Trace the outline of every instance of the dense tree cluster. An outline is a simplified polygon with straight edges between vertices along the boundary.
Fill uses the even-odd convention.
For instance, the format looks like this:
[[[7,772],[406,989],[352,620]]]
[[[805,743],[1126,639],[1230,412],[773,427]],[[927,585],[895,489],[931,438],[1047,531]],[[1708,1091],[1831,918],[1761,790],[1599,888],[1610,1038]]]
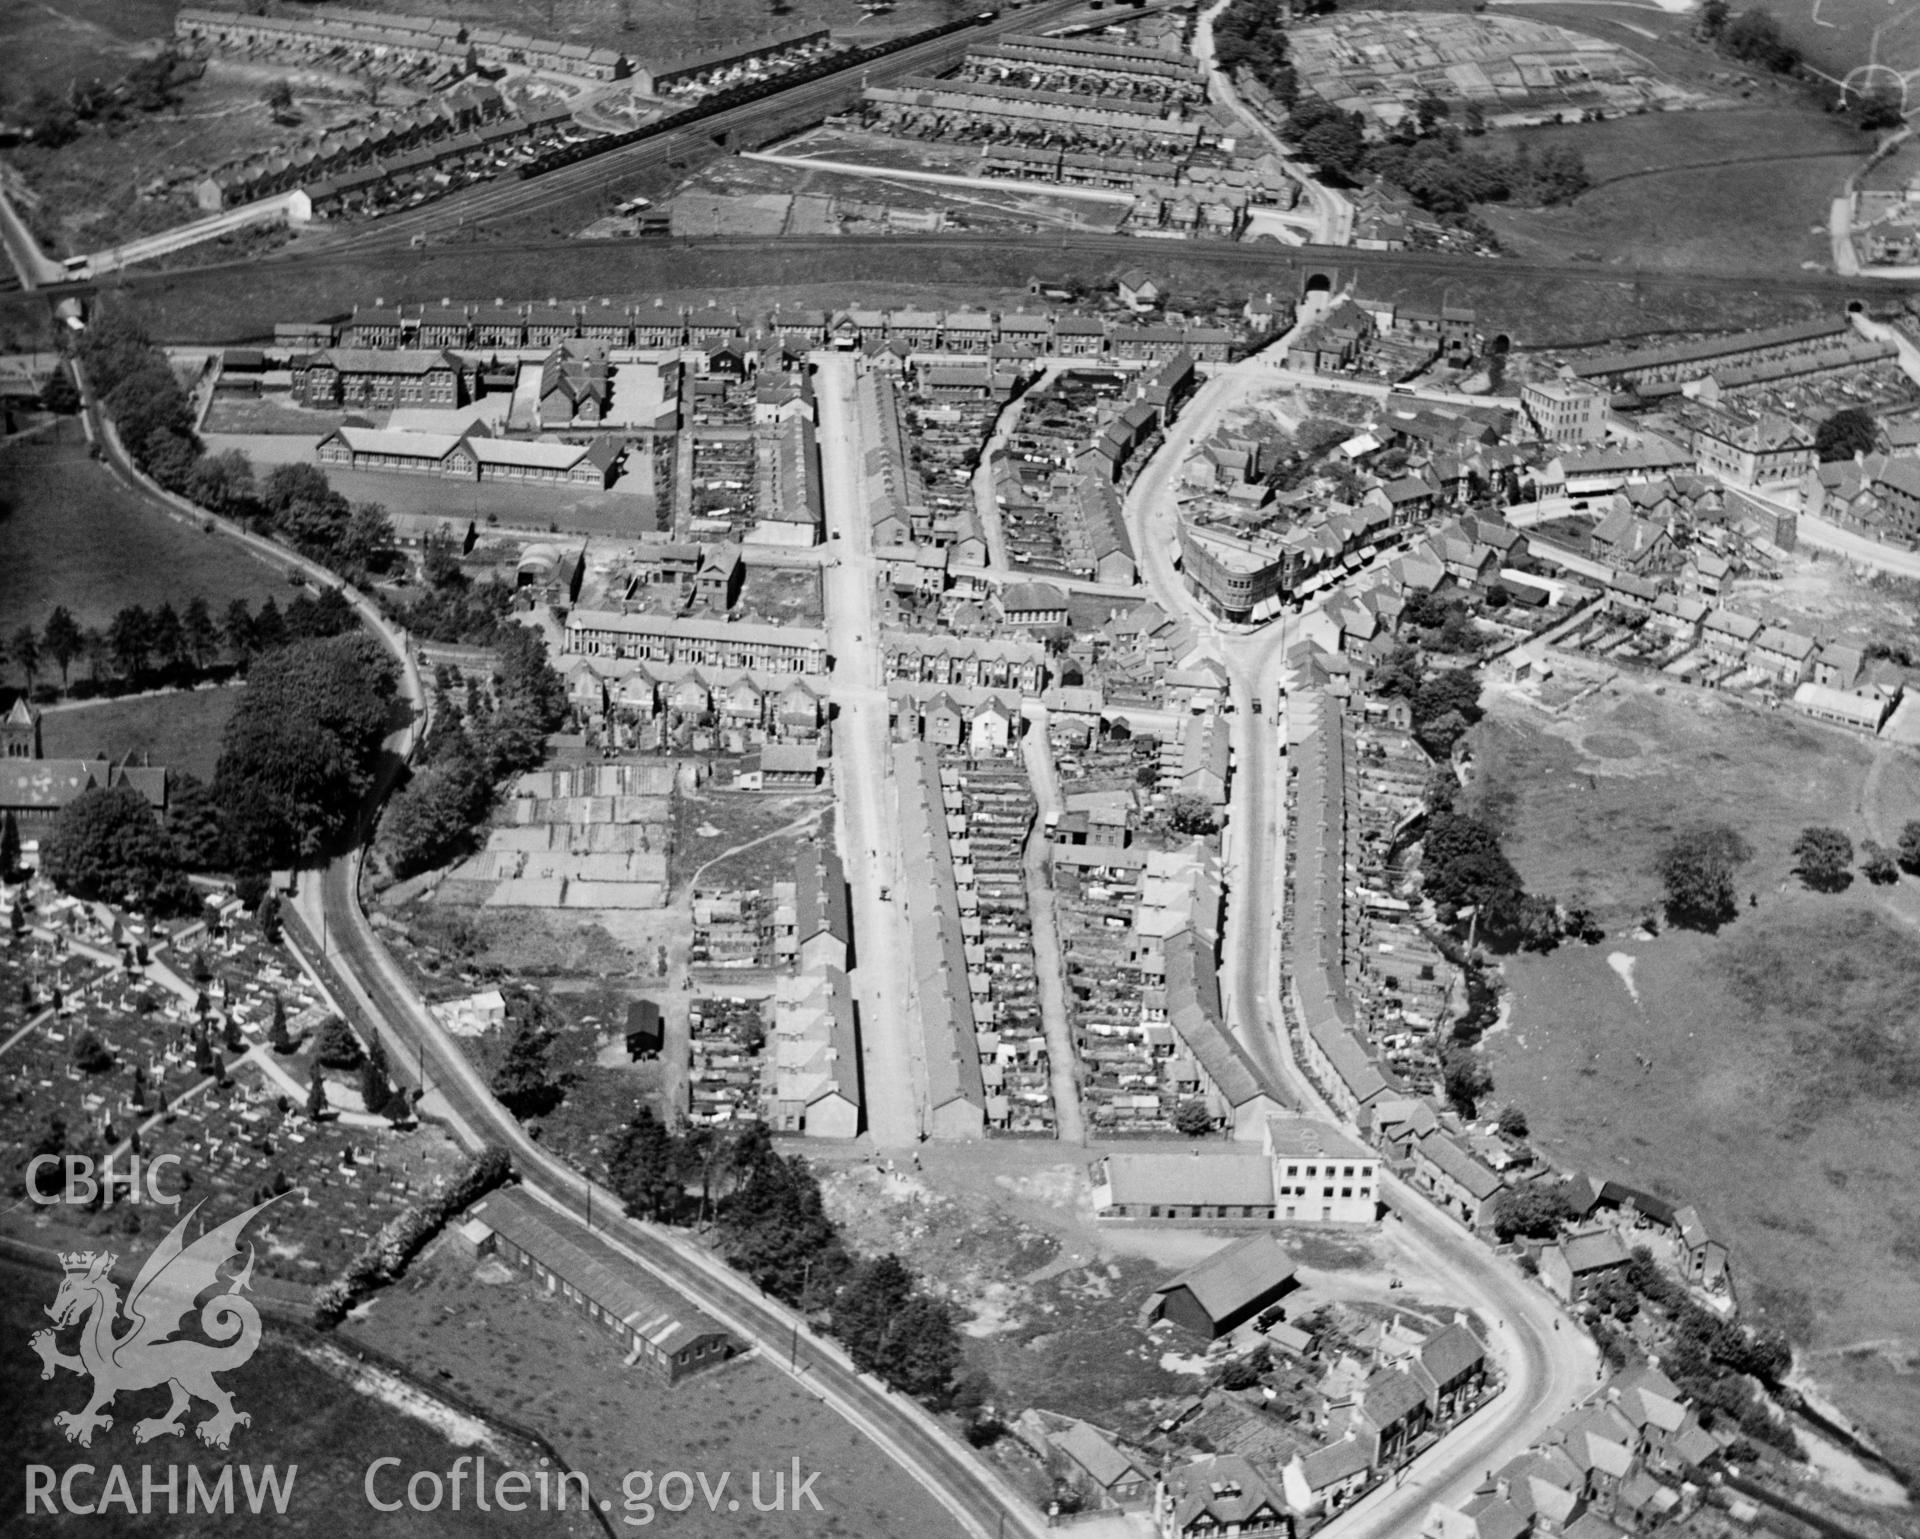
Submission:
[[[278,534],[304,555],[351,579],[386,569],[394,556],[394,534],[386,508],[376,503],[353,504],[332,490],[324,473],[308,464],[281,464],[260,480],[245,453],[234,449],[210,457],[193,431],[194,411],[167,358],[135,317],[112,309],[98,319],[81,346],[81,356],[94,387],[134,461],[159,484],[220,515]]]
[[[570,712],[564,682],[552,667],[539,635],[525,626],[512,625],[500,630],[493,645],[497,661],[490,692],[472,686],[461,703],[452,673],[436,675],[433,726],[419,756],[419,769],[388,809],[383,827],[387,856],[396,874],[404,878],[442,863],[464,850],[491,806],[495,785],[542,762],[547,735],[564,725]]]
[[[1704,1425],[1732,1424],[1749,1438],[1799,1457],[1799,1445],[1789,1425],[1770,1415],[1763,1397],[1754,1394],[1749,1379],[1777,1388],[1792,1368],[1792,1349],[1784,1334],[1774,1328],[1749,1326],[1721,1318],[1695,1301],[1683,1285],[1661,1270],[1646,1247],[1638,1247],[1623,1270],[1604,1279],[1588,1297],[1599,1318],[1595,1333],[1609,1359],[1619,1366],[1626,1362],[1626,1340],[1619,1329],[1647,1308],[1666,1321],[1668,1336],[1660,1348],[1660,1369],[1696,1404]]]
[[[1412,712],[1414,736],[1428,752],[1442,759],[1450,754],[1457,741],[1483,714],[1478,703],[1482,687],[1478,672],[1467,667],[1431,667],[1419,647],[1401,643],[1376,665],[1369,683],[1373,693],[1382,698],[1405,698]]]
[[[1509,158],[1471,148],[1461,130],[1452,124],[1449,104],[1432,97],[1382,141],[1369,143],[1362,118],[1315,97],[1300,97],[1290,109],[1288,131],[1301,150],[1329,179],[1355,185],[1374,175],[1402,188],[1420,206],[1450,223],[1469,223],[1474,205],[1509,201],[1530,206],[1548,206],[1571,201],[1592,185],[1580,155],[1568,145],[1550,145],[1536,154],[1523,142]]]
[[[179,610],[168,600],[152,610],[137,604],[123,606],[104,627],[83,627],[64,606],[56,606],[41,629],[20,626],[6,648],[32,692],[43,667],[50,665],[59,672],[61,689],[77,698],[157,688],[188,688],[243,672],[254,656],[294,641],[342,635],[356,628],[358,619],[341,591],[329,588],[313,598],[301,592],[283,610],[271,595],[255,613],[245,599],[235,599],[218,620],[204,598],[197,595]],[[72,668],[84,658],[88,677],[75,681]]]
[[[1442,1063],[1442,1079],[1449,1103],[1465,1118],[1471,1119],[1477,1115],[1479,1101],[1493,1090],[1494,1083],[1490,1068],[1479,1053],[1466,1046],[1455,1046],[1444,1055]]]
[[[62,809],[41,844],[40,870],[63,891],[85,899],[126,905],[140,911],[167,914],[188,911],[196,902],[181,873],[179,856],[157,812],[140,791],[129,786],[88,789]]]
[[[1290,108],[1298,93],[1297,76],[1289,60],[1289,50],[1285,32],[1288,10],[1256,0],[1235,0],[1213,20],[1213,33],[1216,64],[1225,72],[1243,68]]]
[[[1800,64],[1800,51],[1786,40],[1777,20],[1768,10],[1755,8],[1743,11],[1726,20],[1718,31],[1716,40],[1721,50],[1736,60],[1756,64],[1775,73],[1790,73]]]
[[[1872,414],[1862,407],[1846,407],[1832,414],[1816,428],[1814,447],[1821,463],[1853,459],[1856,455],[1874,452],[1879,442],[1878,426]]]
[[[1711,930],[1733,919],[1739,911],[1733,873],[1752,857],[1751,847],[1735,830],[1724,825],[1708,825],[1685,831],[1670,841],[1657,858],[1657,871],[1665,889],[1665,908],[1669,922],[1693,928]]]
[[[381,742],[389,731],[397,684],[397,669],[374,637],[359,633],[294,643],[254,660],[248,687],[226,729],[214,783],[214,797],[224,814],[234,862],[243,870],[261,871],[312,861],[337,845],[350,829],[361,798],[369,788]]]
[[[853,1255],[825,1209],[818,1182],[802,1157],[780,1155],[763,1124],[744,1124],[735,1129],[668,1128],[644,1108],[609,1146],[607,1180],[632,1214],[651,1221],[671,1221],[714,1212],[720,1248],[732,1266],[762,1289],[810,1315],[825,1314],[829,1328],[861,1370],[874,1373],[897,1390],[977,1416],[979,1388],[955,1379],[960,1363],[959,1338],[947,1305],[927,1292],[896,1255],[863,1258]]]
[[[1563,1188],[1556,1184],[1505,1188],[1495,1197],[1490,1214],[1496,1237],[1502,1244],[1517,1238],[1548,1239],[1558,1232],[1560,1225],[1579,1216],[1579,1209]]]
[[[1844,831],[1833,827],[1811,826],[1802,830],[1793,847],[1797,871],[1805,885],[1817,891],[1832,892],[1841,890],[1850,883],[1854,851],[1852,841]]]

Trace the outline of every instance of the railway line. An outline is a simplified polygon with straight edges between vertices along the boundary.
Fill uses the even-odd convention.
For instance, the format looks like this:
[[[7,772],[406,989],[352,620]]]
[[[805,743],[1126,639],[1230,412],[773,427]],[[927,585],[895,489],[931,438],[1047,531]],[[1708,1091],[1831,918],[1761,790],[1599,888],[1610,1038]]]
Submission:
[[[968,46],[988,37],[1055,24],[1084,7],[1084,0],[1053,0],[1049,3],[1014,11],[903,48],[878,59],[860,61],[784,90],[776,89],[675,128],[522,180],[498,180],[448,196],[405,213],[372,220],[348,234],[341,244],[357,251],[404,243],[432,232],[522,216],[666,166],[696,147],[704,148],[769,117],[798,118],[817,108],[822,116],[864,84],[885,82],[915,73],[944,70],[956,63]]]

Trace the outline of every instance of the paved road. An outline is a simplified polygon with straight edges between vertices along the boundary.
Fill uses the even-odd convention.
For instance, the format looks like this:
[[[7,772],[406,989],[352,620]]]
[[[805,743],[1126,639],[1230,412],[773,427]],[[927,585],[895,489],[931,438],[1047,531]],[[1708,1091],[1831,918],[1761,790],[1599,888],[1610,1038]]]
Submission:
[[[1125,509],[1145,580],[1161,607],[1194,619],[1205,651],[1225,662],[1234,683],[1236,764],[1229,815],[1232,857],[1226,872],[1229,902],[1222,971],[1230,1025],[1285,1097],[1312,1115],[1338,1120],[1299,1068],[1284,1030],[1273,937],[1283,913],[1284,825],[1281,806],[1286,769],[1273,710],[1284,669],[1283,646],[1301,631],[1278,623],[1252,633],[1219,624],[1187,590],[1176,569],[1172,541],[1177,509],[1170,492],[1188,444],[1205,437],[1226,414],[1272,381],[1272,373],[1253,360],[1219,372],[1190,400],[1162,450],[1131,490]],[[1596,1382],[1597,1354],[1585,1334],[1563,1318],[1553,1300],[1417,1193],[1394,1181],[1385,1188],[1407,1236],[1449,1276],[1493,1332],[1507,1386],[1497,1399],[1421,1459],[1394,1485],[1382,1488],[1326,1526],[1330,1539],[1403,1539],[1415,1530],[1431,1504],[1463,1501],[1483,1474],[1524,1450],[1544,1427]],[[1249,709],[1256,698],[1266,707],[1258,717]]]
[[[45,256],[4,192],[0,190],[0,244],[4,244],[9,262],[24,289],[32,290],[62,281],[64,274],[62,267]]]
[[[1801,543],[1844,555],[1853,560],[1901,577],[1920,578],[1920,551],[1900,550],[1823,519],[1812,517],[1804,513],[1798,515],[1797,531]]]
[[[923,1042],[910,995],[912,950],[903,901],[915,885],[914,875],[901,871],[890,775],[892,762],[887,699],[881,679],[876,588],[879,566],[872,552],[862,473],[864,451],[855,410],[856,361],[843,353],[814,354],[823,498],[830,537],[823,586],[836,712],[833,769],[838,810],[837,826],[852,897],[858,963],[851,976],[862,1032],[868,1129],[878,1146],[901,1148],[916,1145],[926,1125],[927,1083]],[[882,889],[898,894],[902,901],[881,900]]]
[[[328,945],[322,964],[363,1019],[378,1023],[395,1063],[420,1069],[447,1118],[469,1147],[488,1141],[507,1150],[526,1187],[558,1215],[581,1223],[591,1211],[594,1230],[640,1268],[681,1294],[745,1340],[758,1343],[766,1359],[797,1378],[922,1482],[969,1533],[983,1539],[1004,1530],[1040,1535],[1044,1526],[1030,1505],[940,1427],[925,1411],[858,1372],[835,1344],[817,1336],[786,1307],[766,1297],[683,1236],[621,1216],[617,1199],[536,1144],[493,1097],[477,1071],[434,1019],[366,922],[357,898],[356,857],[347,855],[304,884],[297,912],[312,933],[311,915],[324,912]]]
[[[1241,99],[1229,74],[1217,65],[1213,35],[1214,21],[1233,1],[1222,0],[1202,12],[1197,22],[1194,37],[1194,55],[1208,73],[1213,98],[1250,125],[1302,186],[1314,214],[1314,239],[1327,246],[1345,246],[1352,240],[1353,206],[1347,198],[1321,184],[1310,169],[1298,162],[1271,127]]]
[[[681,1235],[619,1216],[618,1200],[539,1147],[505,1110],[387,953],[358,904],[359,850],[304,878],[294,904],[293,926],[304,930],[338,999],[366,1028],[380,1032],[395,1066],[430,1087],[450,1126],[470,1149],[489,1142],[507,1150],[528,1190],[571,1222],[594,1214],[594,1230],[636,1265],[684,1296],[796,1378],[915,1476],[974,1539],[1020,1532],[1042,1539],[1045,1525],[1026,1501],[919,1406],[858,1372],[840,1349]],[[390,753],[369,805],[385,797],[423,721],[427,696],[403,634],[389,625],[366,596],[349,587],[343,592],[402,661],[402,693],[416,715],[389,740]],[[102,434],[109,467],[170,516],[178,516],[170,499],[137,474],[110,432]],[[307,563],[249,535],[244,542],[276,563]]]

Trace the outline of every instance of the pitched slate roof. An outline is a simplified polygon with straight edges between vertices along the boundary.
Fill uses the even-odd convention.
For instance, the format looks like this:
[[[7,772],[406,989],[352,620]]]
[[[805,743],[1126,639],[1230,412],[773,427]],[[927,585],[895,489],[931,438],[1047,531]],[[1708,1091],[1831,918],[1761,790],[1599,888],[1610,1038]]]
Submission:
[[[1161,1296],[1184,1286],[1214,1321],[1228,1317],[1292,1278],[1296,1273],[1292,1259],[1272,1234],[1260,1233],[1237,1242],[1154,1290]]]

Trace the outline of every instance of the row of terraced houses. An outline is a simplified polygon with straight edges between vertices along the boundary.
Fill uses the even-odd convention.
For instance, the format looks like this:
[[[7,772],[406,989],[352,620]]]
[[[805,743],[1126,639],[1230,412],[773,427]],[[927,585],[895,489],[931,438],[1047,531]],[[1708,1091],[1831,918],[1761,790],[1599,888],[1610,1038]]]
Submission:
[[[1144,361],[1168,358],[1183,352],[1198,361],[1226,361],[1240,335],[1231,327],[1169,321],[1151,326],[1053,308],[1022,312],[781,308],[763,316],[717,305],[701,308],[617,304],[602,300],[518,304],[444,299],[432,304],[391,305],[382,300],[358,308],[344,325],[304,324],[286,328],[310,339],[323,330],[343,345],[362,348],[493,347],[551,346],[578,337],[638,348],[709,347],[765,331],[794,346],[854,349],[877,342],[902,343],[912,351],[985,355],[1009,347],[1053,354]]]

